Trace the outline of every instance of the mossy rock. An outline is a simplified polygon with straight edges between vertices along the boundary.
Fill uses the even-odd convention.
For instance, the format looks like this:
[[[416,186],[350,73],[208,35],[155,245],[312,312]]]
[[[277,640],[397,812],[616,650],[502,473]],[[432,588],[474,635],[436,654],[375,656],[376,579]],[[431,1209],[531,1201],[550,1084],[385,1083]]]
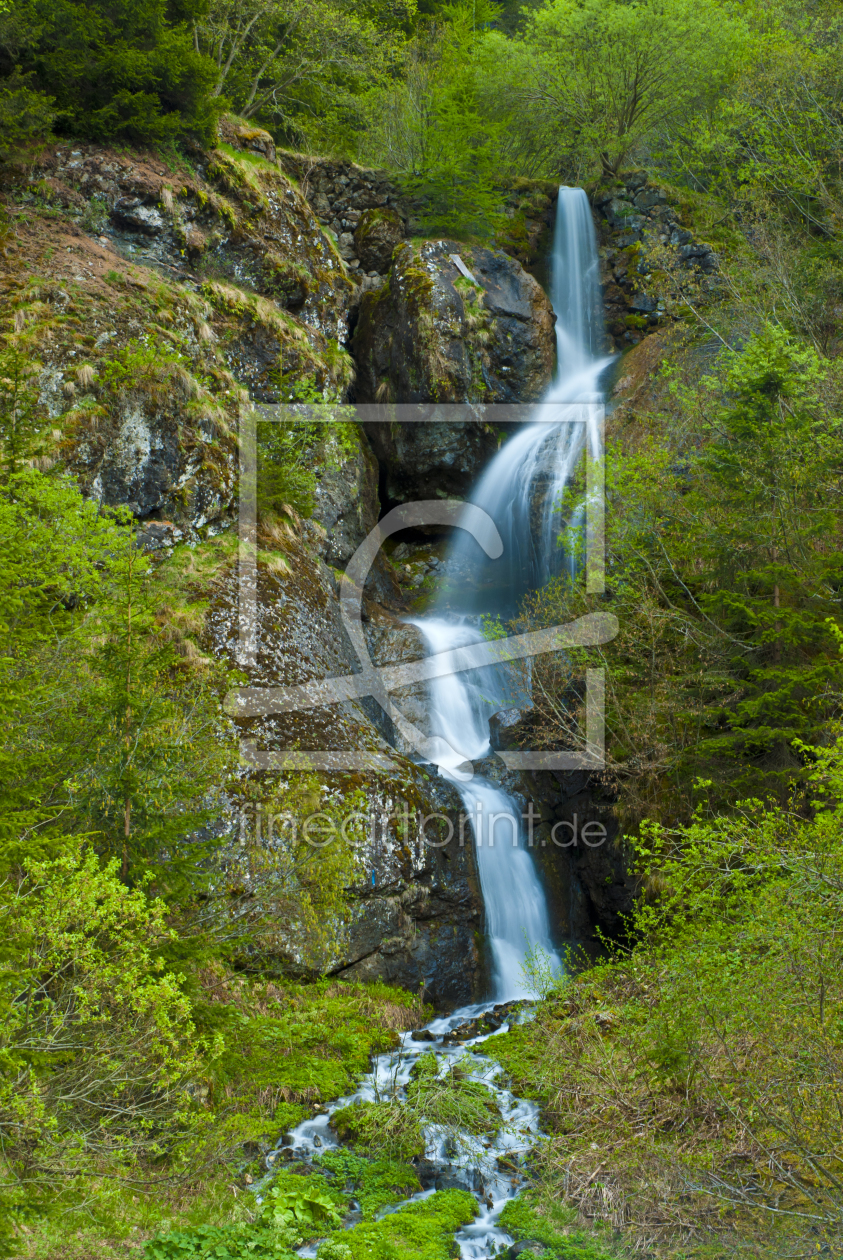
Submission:
[[[386,1216],[378,1222],[365,1222],[335,1237],[320,1247],[317,1253],[318,1260],[448,1260],[459,1253],[453,1238],[455,1231],[474,1220],[478,1205],[472,1194],[460,1190],[449,1190],[436,1193],[426,1199],[413,1202]]]
[[[457,1065],[440,1076],[437,1058],[431,1053],[421,1056],[413,1067],[411,1080],[407,1087],[407,1100],[415,1112],[423,1117],[425,1123],[433,1123],[454,1131],[455,1135],[466,1132],[476,1136],[497,1134],[501,1126],[502,1118],[495,1094],[482,1082],[469,1079]]]
[[[397,1160],[406,1161],[424,1154],[425,1145],[418,1118],[411,1109],[396,1102],[374,1103],[365,1102],[352,1104],[333,1113],[330,1120],[331,1126],[342,1140],[349,1142],[356,1150],[384,1153]]]
[[[397,212],[389,208],[383,207],[364,211],[354,233],[354,244],[362,268],[367,271],[375,271],[381,274],[388,270],[395,247],[403,240],[404,232],[402,221]]]

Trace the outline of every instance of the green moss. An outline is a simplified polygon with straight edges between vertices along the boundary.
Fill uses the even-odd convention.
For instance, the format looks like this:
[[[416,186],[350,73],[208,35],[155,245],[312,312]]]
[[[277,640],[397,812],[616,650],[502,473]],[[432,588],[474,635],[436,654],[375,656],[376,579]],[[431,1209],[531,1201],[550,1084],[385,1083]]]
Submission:
[[[432,278],[423,268],[416,266],[409,266],[401,272],[401,285],[407,296],[412,298],[420,307],[433,292],[434,286]]]
[[[244,154],[223,143],[213,150],[207,169],[208,178],[218,181],[226,190],[239,197],[250,210],[266,210],[269,204],[261,181],[262,172],[244,158]]]
[[[317,1252],[318,1260],[450,1260],[454,1253],[452,1240],[455,1232],[473,1219],[477,1211],[477,1201],[467,1191],[449,1190],[436,1193],[429,1198],[411,1203],[377,1222],[364,1222],[321,1246]]]
[[[289,1132],[309,1116],[310,1112],[307,1106],[299,1104],[280,1102],[273,1113],[273,1123],[280,1131]]]
[[[339,1187],[358,1201],[364,1218],[371,1218],[384,1207],[393,1206],[421,1190],[416,1171],[408,1164],[388,1159],[369,1160],[346,1149],[328,1150],[318,1157],[318,1162],[328,1173]]]
[[[528,1191],[525,1195],[506,1203],[499,1219],[500,1226],[513,1236],[516,1242],[529,1239],[542,1243],[548,1250],[544,1253],[549,1260],[609,1260],[618,1253],[607,1250],[599,1240],[581,1230],[572,1230],[571,1226],[577,1219],[576,1211],[561,1204],[556,1200],[541,1197]]]
[[[407,1028],[425,1018],[414,996],[387,987],[345,984],[279,985],[242,978],[219,981],[228,994],[225,1002],[203,1000],[205,993],[196,993],[197,1025],[208,1032],[221,1035],[225,1051],[209,1065],[208,1082],[211,1103],[218,1116],[215,1129],[222,1147],[229,1150],[260,1135],[276,1136],[309,1113],[310,1107],[339,1097],[351,1090],[357,1080],[369,1067],[372,1056],[393,1047],[397,1039],[395,1027]]]
[[[284,297],[300,293],[304,296],[314,288],[314,277],[309,268],[304,264],[273,253],[266,253],[262,263],[267,289],[274,294]]]
[[[392,209],[385,207],[366,209],[362,214],[355,231],[355,236],[359,242],[363,242],[369,237],[380,223],[389,223],[400,229],[401,225],[400,216]]]
[[[511,1079],[517,1094],[539,1101],[546,1101],[551,1087],[543,1080],[544,1048],[536,1040],[532,1026],[528,1024],[511,1028],[508,1032],[489,1038],[483,1045],[483,1054],[501,1064]]]

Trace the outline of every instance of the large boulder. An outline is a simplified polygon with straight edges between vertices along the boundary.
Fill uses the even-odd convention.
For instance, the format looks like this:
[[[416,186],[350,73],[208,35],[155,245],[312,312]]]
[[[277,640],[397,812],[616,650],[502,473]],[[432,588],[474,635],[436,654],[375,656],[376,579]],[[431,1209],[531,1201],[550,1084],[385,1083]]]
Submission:
[[[516,260],[501,252],[442,240],[425,242],[417,247],[408,242],[396,249],[387,284],[363,297],[352,347],[359,368],[355,395],[360,402],[522,402],[540,399],[551,381],[555,356],[554,314],[548,298],[536,280]],[[475,280],[466,279],[452,258],[458,255]]]
[[[332,794],[360,788],[364,797],[352,805],[368,817],[367,838],[355,846],[356,867],[350,891],[351,918],[338,944],[332,974],[354,980],[395,984],[420,992],[438,1007],[454,1007],[478,1000],[484,989],[484,964],[479,945],[483,907],[473,843],[459,823],[464,809],[454,785],[393,751],[391,724],[371,697],[280,712],[243,709],[232,699],[228,707],[244,742],[243,776],[265,788],[267,769],[277,774],[276,754],[289,750],[368,752],[397,757],[392,769],[363,768],[327,778]],[[335,576],[319,557],[321,542],[313,523],[292,521],[282,529],[271,527],[261,533],[257,577],[257,657],[247,674],[250,687],[271,688],[354,673],[361,667],[343,626]],[[425,654],[419,633],[368,600],[365,625],[368,648],[374,665],[401,663]],[[215,601],[208,627],[217,656],[229,658],[238,638],[239,598],[236,569],[215,586]],[[301,967],[300,944],[283,913],[262,928],[256,948],[268,966]],[[254,808],[234,803],[229,821],[230,844],[256,828]],[[410,722],[422,719],[418,686],[398,689],[394,698]],[[241,802],[255,800],[244,790]]]
[[[363,270],[370,272],[385,273],[389,268],[395,247],[404,239],[404,232],[402,220],[396,211],[387,207],[364,210],[353,234],[357,257]]]
[[[554,313],[540,284],[514,259],[501,252],[439,240],[415,246],[407,242],[396,247],[387,283],[363,295],[352,347],[357,366],[355,398],[360,403],[522,403],[540,399],[551,382],[555,359]],[[385,472],[386,497],[391,503],[416,498],[465,495],[496,447],[496,438],[478,406],[476,422],[454,423],[444,410],[441,423],[403,426],[380,421],[366,426],[370,440]],[[453,259],[457,255],[474,279],[467,279]]]

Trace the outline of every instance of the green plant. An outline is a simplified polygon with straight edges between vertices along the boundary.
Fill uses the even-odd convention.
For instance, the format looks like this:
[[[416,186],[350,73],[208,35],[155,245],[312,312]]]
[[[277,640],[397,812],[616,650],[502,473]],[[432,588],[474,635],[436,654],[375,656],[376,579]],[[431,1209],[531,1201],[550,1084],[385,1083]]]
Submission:
[[[108,223],[108,208],[107,203],[103,198],[95,196],[88,201],[80,221],[84,229],[95,234],[99,234],[103,232]]]
[[[367,1159],[345,1148],[339,1148],[321,1153],[318,1157],[318,1163],[348,1192],[352,1193],[359,1203],[364,1218],[371,1218],[384,1207],[392,1206],[409,1197],[421,1188],[413,1166],[388,1159]]]
[[[0,955],[0,1127],[3,1155],[0,1165],[0,1195],[12,1217],[51,1210],[50,1184],[70,1166],[81,1176],[108,1161],[113,1175],[130,1182],[143,1164],[167,1156],[177,1162],[180,1148],[204,1117],[194,1106],[186,1086],[213,1048],[195,1034],[190,1003],[180,989],[180,976],[167,972],[158,954],[162,943],[176,934],[166,923],[164,902],[147,898],[143,881],[131,892],[119,881],[116,861],[102,868],[93,851],[66,839],[64,855],[50,862],[27,860],[18,876],[7,876],[0,888],[3,946]]]
[[[15,123],[26,135],[38,122],[44,130],[58,116],[63,131],[97,140],[109,137],[162,141],[183,135],[186,129],[198,130],[208,138],[224,103],[211,98],[214,65],[195,48],[187,12],[160,0],[144,0],[140,3],[109,5],[97,2],[85,7],[70,0],[57,6],[37,0],[27,0],[0,13],[0,41],[6,62],[16,67],[14,86],[7,88],[7,102]]]

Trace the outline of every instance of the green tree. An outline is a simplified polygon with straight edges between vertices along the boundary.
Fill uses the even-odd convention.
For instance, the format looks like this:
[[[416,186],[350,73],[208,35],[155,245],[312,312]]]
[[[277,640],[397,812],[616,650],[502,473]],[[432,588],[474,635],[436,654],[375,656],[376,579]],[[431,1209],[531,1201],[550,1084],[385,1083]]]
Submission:
[[[61,834],[87,832],[101,853],[119,859],[123,877],[157,864],[161,880],[175,881],[189,866],[195,871],[200,853],[184,839],[204,821],[211,806],[209,794],[225,780],[233,743],[221,725],[213,667],[194,648],[184,657],[170,640],[167,620],[158,618],[154,570],[138,548],[127,516],[105,515],[68,480],[25,466],[10,474],[0,488],[0,533],[5,559],[0,585],[0,622],[4,635],[2,710],[7,732],[0,757],[3,776],[0,836],[2,870],[19,865],[28,854],[53,852]]]
[[[552,132],[556,171],[582,179],[601,173],[612,176],[635,151],[670,122],[717,100],[746,55],[748,35],[744,22],[716,0],[549,0],[529,19],[515,63],[521,86],[509,78],[518,94],[521,123],[531,134]]]
[[[153,566],[137,547],[131,529],[122,530],[118,548],[109,556],[107,580],[96,608],[91,609],[86,630],[91,637],[88,658],[89,680],[79,694],[77,710],[70,710],[68,728],[59,723],[58,736],[72,747],[81,737],[85,757],[67,784],[75,827],[89,834],[100,855],[119,860],[120,877],[127,882],[151,867],[156,873],[157,886],[174,898],[180,890],[188,893],[203,882],[198,870],[206,850],[194,834],[221,806],[220,789],[232,764],[233,742],[223,727],[212,662],[200,655],[191,642],[190,655],[182,656],[167,635],[167,623],[159,618]]]
[[[418,35],[407,50],[402,81],[373,93],[367,105],[369,124],[361,152],[367,160],[383,163],[404,176],[406,184],[426,205],[426,228],[430,233],[447,232],[455,236],[488,235],[499,220],[500,194],[494,188],[499,171],[497,147],[500,129],[498,121],[483,108],[484,77],[491,72],[486,47],[491,33],[486,29],[500,10],[487,0],[460,0],[441,9],[440,19]]]
[[[159,957],[163,945],[174,937],[163,901],[150,900],[142,886],[130,892],[118,878],[116,860],[102,868],[93,852],[82,853],[79,842],[65,839],[63,856],[51,862],[25,861],[25,870],[0,885],[0,1214],[7,1225],[75,1205],[77,1179],[109,1167],[109,1174],[128,1181],[150,1178],[155,1161],[168,1154],[173,1172],[180,1148],[203,1118],[186,1089],[213,1048],[212,1042],[196,1035],[190,1002],[181,991],[181,977],[166,972]]]
[[[68,807],[65,781],[77,764],[76,740],[69,747],[56,737],[57,723],[63,720],[84,682],[83,658],[88,641],[86,610],[103,593],[105,561],[120,539],[115,523],[100,515],[95,504],[84,501],[76,488],[62,479],[48,477],[31,467],[22,467],[10,474],[0,490],[0,544],[5,558],[0,577],[0,619],[5,647],[0,663],[0,707],[6,732],[0,753],[2,804],[0,811],[0,866],[4,872],[44,846],[50,852],[52,830]]]
[[[213,97],[228,96],[236,112],[244,118],[263,119],[294,139],[317,141],[333,134],[334,119],[340,131],[355,117],[355,99],[391,70],[415,11],[414,0],[391,3],[350,4],[340,0],[249,0],[243,5],[230,0],[213,0],[195,23],[196,44],[216,66]]]
[[[843,17],[831,7],[781,4],[768,9],[758,4],[747,9],[756,31],[754,47],[730,87],[713,109],[678,121],[681,125],[669,127],[660,156],[666,166],[686,181],[689,174],[697,187],[715,191],[746,214],[762,217],[773,210],[827,238],[838,235],[843,221],[843,183],[840,176],[843,153],[843,56]]]
[[[101,141],[117,136],[128,139],[165,140],[192,129],[210,138],[215,118],[225,104],[210,97],[216,68],[195,46],[191,23],[204,9],[204,0],[143,0],[110,4],[100,0],[48,0],[15,0],[0,16],[0,81],[7,80],[7,111],[17,102],[19,126],[32,108],[53,109],[59,130]]]
[[[46,409],[40,401],[37,378],[39,365],[13,343],[0,355],[0,441],[6,482],[22,467],[23,463],[38,452],[48,424]]]
[[[839,616],[843,519],[840,474],[840,420],[829,412],[827,370],[817,354],[773,324],[747,341],[740,352],[724,351],[718,367],[680,386],[678,373],[664,399],[660,433],[628,450],[615,443],[607,453],[607,596],[621,628],[613,644],[535,663],[532,686],[540,737],[552,746],[575,739],[582,724],[582,699],[577,680],[584,664],[606,665],[609,768],[622,786],[623,805],[632,817],[683,815],[696,774],[713,780],[712,799],[723,806],[750,794],[785,801],[809,773],[794,742],[818,743],[840,708],[843,678],[827,618]],[[527,625],[559,623],[596,605],[580,584],[561,579],[534,598],[524,610]]]

